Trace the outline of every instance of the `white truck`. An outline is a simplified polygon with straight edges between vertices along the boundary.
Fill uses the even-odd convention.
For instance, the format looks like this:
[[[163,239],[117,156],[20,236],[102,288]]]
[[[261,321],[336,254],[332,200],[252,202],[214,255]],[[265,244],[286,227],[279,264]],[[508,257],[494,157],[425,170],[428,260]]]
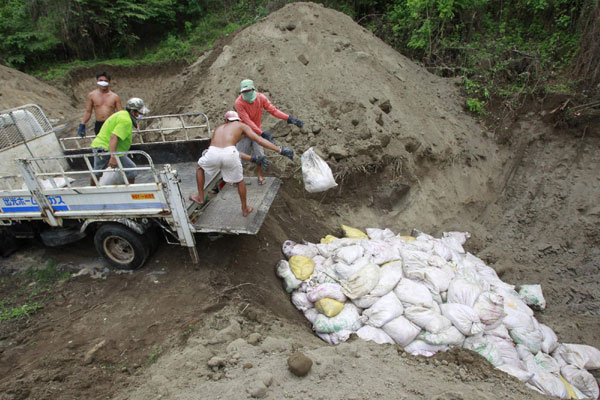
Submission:
[[[134,143],[130,151],[116,154],[127,154],[136,162],[138,174],[134,184],[103,185],[93,172],[93,154],[89,146],[94,136],[57,138],[54,130],[41,109],[33,104],[0,112],[0,147],[2,175],[0,179],[0,252],[6,255],[15,250],[20,239],[39,237],[47,246],[59,246],[74,242],[93,233],[96,250],[110,264],[119,269],[133,269],[141,267],[156,248],[161,232],[168,243],[188,247],[194,265],[200,263],[194,234],[257,234],[280,186],[279,178],[267,177],[267,185],[260,186],[254,178],[246,178],[248,201],[256,210],[247,217],[243,218],[236,188],[223,183],[219,176],[207,177],[205,190],[210,196],[208,204],[200,208],[187,197],[197,191],[195,178],[196,162],[210,141],[210,128],[207,116],[203,112],[145,117],[134,131]],[[119,163],[118,172],[126,183],[125,168]]]

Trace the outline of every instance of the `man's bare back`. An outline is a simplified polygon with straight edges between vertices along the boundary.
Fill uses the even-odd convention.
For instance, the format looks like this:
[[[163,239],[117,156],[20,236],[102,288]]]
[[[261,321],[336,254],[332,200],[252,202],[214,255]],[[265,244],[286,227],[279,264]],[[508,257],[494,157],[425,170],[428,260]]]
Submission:
[[[104,121],[114,113],[114,112],[122,110],[122,107],[120,97],[109,89],[106,91],[101,90],[99,87],[88,94],[86,104],[86,114],[88,112],[94,111],[96,121]]]
[[[244,135],[257,142],[264,147],[278,152],[281,150],[279,146],[277,146],[256,134],[252,130],[248,125],[238,121],[231,121],[219,126],[215,130],[212,137],[210,145],[215,147],[224,148],[230,146],[234,146],[241,140]]]

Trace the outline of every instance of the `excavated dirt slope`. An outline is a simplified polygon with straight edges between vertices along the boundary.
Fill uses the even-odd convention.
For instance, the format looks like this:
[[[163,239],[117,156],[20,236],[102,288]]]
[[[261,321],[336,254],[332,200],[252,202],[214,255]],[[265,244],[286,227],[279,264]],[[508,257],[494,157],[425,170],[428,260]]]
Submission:
[[[377,227],[408,235],[412,227],[436,235],[452,230],[472,232],[467,248],[493,266],[504,281],[515,284],[541,283],[549,306],[535,317],[555,330],[561,341],[600,346],[600,300],[599,199],[600,135],[597,125],[558,130],[540,120],[555,105],[549,102],[536,103],[530,112],[502,129],[502,137],[493,134],[466,114],[455,81],[436,77],[398,53],[341,13],[310,3],[294,3],[251,26],[220,41],[190,67],[113,72],[113,88],[124,99],[131,95],[143,97],[155,114],[204,110],[215,125],[233,105],[241,79],[251,78],[279,109],[307,122],[301,130],[265,114],[262,127],[271,130],[279,144],[292,146],[298,155],[312,145],[330,164],[340,186],[320,195],[303,191],[298,163],[272,155],[273,167],[268,173],[283,178],[283,185],[258,236],[215,240],[198,238],[204,265],[192,272],[185,250],[163,245],[147,266],[131,275],[109,274],[106,280],[73,279],[64,284],[61,298],[27,321],[2,325],[0,389],[14,398],[224,398],[444,399],[542,398],[514,379],[494,369],[484,360],[466,351],[455,351],[427,359],[406,356],[400,349],[355,341],[332,348],[315,337],[301,314],[294,309],[273,270],[284,239],[316,242],[328,233],[339,234],[340,222],[360,228]],[[98,267],[90,239],[71,249],[46,249],[32,245],[28,250],[3,261],[3,267],[37,262],[51,256],[63,265]],[[287,371],[286,360],[293,349],[300,349],[316,361],[307,378],[296,378]],[[80,111],[86,93],[93,88],[93,71],[86,71],[70,83]],[[23,101],[44,89],[42,84],[23,77]],[[38,101],[49,111],[64,95],[54,94]]]

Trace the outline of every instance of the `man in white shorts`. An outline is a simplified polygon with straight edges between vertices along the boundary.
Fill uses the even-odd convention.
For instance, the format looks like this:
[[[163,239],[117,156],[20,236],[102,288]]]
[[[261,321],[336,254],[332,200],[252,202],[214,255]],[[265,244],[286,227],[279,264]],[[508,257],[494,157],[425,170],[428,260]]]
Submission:
[[[242,138],[246,137],[266,148],[274,151],[293,160],[293,149],[277,146],[253,132],[249,126],[241,122],[238,114],[234,111],[228,111],[225,115],[225,124],[218,126],[214,131],[208,151],[199,159],[196,175],[198,194],[190,195],[189,199],[199,204],[204,204],[204,195],[205,173],[212,177],[220,171],[225,182],[237,184],[240,198],[243,216],[245,217],[254,209],[246,204],[246,187],[243,177],[243,170],[240,158],[256,163],[264,168],[268,166],[268,161],[264,155],[250,155],[238,152],[236,145]]]

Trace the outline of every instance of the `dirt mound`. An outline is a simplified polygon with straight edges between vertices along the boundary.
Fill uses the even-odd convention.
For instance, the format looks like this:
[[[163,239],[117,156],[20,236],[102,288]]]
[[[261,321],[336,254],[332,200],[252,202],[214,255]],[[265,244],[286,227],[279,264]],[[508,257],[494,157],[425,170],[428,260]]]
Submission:
[[[358,341],[335,347],[327,346],[313,335],[303,316],[293,308],[272,268],[281,257],[281,243],[287,239],[316,242],[328,233],[339,234],[340,222],[361,228],[378,227],[407,235],[413,227],[434,235],[454,229],[473,233],[466,247],[497,270],[502,280],[512,284],[541,283],[549,306],[535,317],[555,330],[562,342],[578,342],[600,347],[600,273],[600,214],[598,210],[600,158],[598,128],[557,131],[539,121],[549,107],[539,104],[504,130],[509,139],[493,136],[463,111],[463,102],[452,80],[437,78],[402,56],[341,13],[310,3],[293,3],[221,42],[186,69],[113,71],[115,91],[124,97],[128,94],[143,96],[155,114],[190,111],[206,111],[214,126],[233,105],[241,79],[250,78],[281,109],[307,122],[302,130],[266,115],[263,127],[272,131],[278,143],[291,146],[299,153],[312,146],[324,155],[336,174],[339,188],[318,194],[306,194],[300,181],[299,165],[272,155],[274,168],[269,172],[285,180],[258,236],[230,237],[213,242],[201,237],[198,243],[203,263],[200,271],[190,271],[185,249],[163,246],[147,267],[129,276],[111,276],[105,281],[80,279],[67,282],[56,304],[48,308],[47,317],[28,319],[25,330],[18,326],[2,331],[0,346],[4,376],[0,388],[38,398],[100,397],[133,398],[263,397],[282,398],[500,398],[527,399],[539,396],[465,350],[428,359],[409,357],[392,346],[378,346]],[[314,359],[313,371],[303,380],[289,375],[285,360],[297,348]],[[77,264],[95,254],[91,244],[78,248],[78,259],[61,249],[39,249],[35,254]],[[86,79],[72,83],[82,111],[84,94],[94,86]],[[86,355],[105,340],[95,351],[96,359],[87,364]],[[88,286],[101,295],[88,296]]]
[[[49,119],[59,120],[54,123],[63,123],[67,120],[73,117],[75,110],[75,102],[70,96],[59,90],[33,77],[16,70],[0,65],[0,82],[2,86],[2,90],[0,93],[0,110],[8,109],[31,103],[39,105],[44,111]]]

